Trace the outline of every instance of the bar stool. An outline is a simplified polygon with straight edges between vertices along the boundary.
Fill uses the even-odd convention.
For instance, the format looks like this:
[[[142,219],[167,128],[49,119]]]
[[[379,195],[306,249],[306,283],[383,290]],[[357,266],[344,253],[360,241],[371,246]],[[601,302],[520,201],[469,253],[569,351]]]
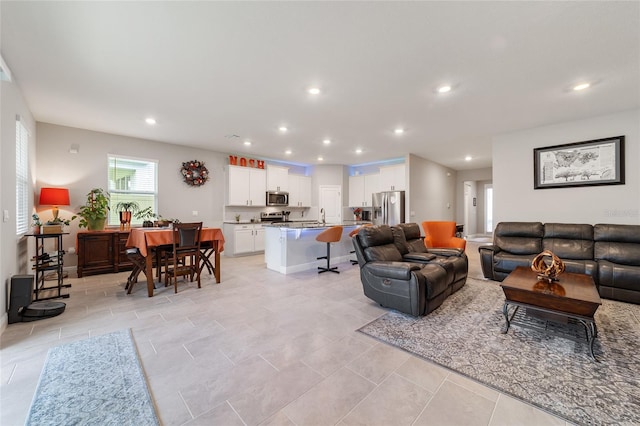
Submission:
[[[318,272],[319,274],[327,271],[337,273],[341,273],[337,269],[337,267],[330,267],[330,244],[340,241],[342,236],[343,228],[342,226],[334,226],[325,230],[316,236],[317,241],[326,243],[327,248],[327,252],[326,256],[317,257],[317,259],[327,259],[327,267],[318,267],[319,271]]]

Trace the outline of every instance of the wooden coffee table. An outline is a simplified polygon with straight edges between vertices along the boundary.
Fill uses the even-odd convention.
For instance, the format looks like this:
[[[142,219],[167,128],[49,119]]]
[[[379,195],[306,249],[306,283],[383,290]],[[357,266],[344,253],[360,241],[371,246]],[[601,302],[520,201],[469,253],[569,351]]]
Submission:
[[[601,300],[592,277],[584,274],[564,273],[559,276],[559,280],[552,283],[538,280],[537,273],[526,267],[517,267],[501,284],[505,297],[505,302],[503,308],[506,324],[502,332],[507,333],[511,324],[515,322],[525,326],[532,324],[525,320],[528,315],[515,318],[517,312],[520,307],[526,308],[527,314],[532,314],[539,318],[544,317],[545,321],[551,321],[557,323],[565,323],[580,324],[584,327],[592,358],[597,361],[593,351],[594,340],[597,335],[597,329],[593,315],[601,304]],[[513,312],[509,315],[509,307],[514,307]],[[564,337],[572,337],[563,333]]]

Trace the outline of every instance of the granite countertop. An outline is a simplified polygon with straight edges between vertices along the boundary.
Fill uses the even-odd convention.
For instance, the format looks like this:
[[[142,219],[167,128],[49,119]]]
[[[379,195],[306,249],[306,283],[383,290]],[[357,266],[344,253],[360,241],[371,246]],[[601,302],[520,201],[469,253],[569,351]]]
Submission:
[[[290,221],[285,223],[279,222],[281,223],[264,224],[265,227],[279,228],[290,229],[308,229],[327,228],[338,225],[345,226],[355,226],[366,223],[371,223],[369,222],[365,222],[345,221],[341,223],[327,224],[323,224],[317,221]]]

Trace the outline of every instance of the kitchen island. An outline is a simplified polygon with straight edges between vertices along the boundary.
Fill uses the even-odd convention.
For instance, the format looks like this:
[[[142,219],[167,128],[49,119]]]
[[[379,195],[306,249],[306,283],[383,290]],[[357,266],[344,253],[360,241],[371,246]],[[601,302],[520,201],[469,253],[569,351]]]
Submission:
[[[268,269],[287,274],[313,269],[326,264],[326,259],[319,260],[316,258],[326,255],[326,244],[316,241],[316,236],[326,229],[334,225],[315,222],[291,222],[265,225],[265,259]],[[358,222],[347,222],[342,224],[343,232],[341,240],[331,245],[331,265],[346,262],[350,259],[355,259],[355,254],[349,253],[354,249],[349,233],[354,229],[362,225]],[[351,265],[347,263],[345,267]]]

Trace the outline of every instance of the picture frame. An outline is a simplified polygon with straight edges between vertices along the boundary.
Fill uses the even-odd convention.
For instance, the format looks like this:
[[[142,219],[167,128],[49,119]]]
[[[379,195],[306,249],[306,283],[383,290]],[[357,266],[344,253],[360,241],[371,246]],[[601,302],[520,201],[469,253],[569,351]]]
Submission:
[[[625,168],[624,147],[625,135],[607,138],[552,146],[534,149],[534,189],[538,189],[625,184]]]

